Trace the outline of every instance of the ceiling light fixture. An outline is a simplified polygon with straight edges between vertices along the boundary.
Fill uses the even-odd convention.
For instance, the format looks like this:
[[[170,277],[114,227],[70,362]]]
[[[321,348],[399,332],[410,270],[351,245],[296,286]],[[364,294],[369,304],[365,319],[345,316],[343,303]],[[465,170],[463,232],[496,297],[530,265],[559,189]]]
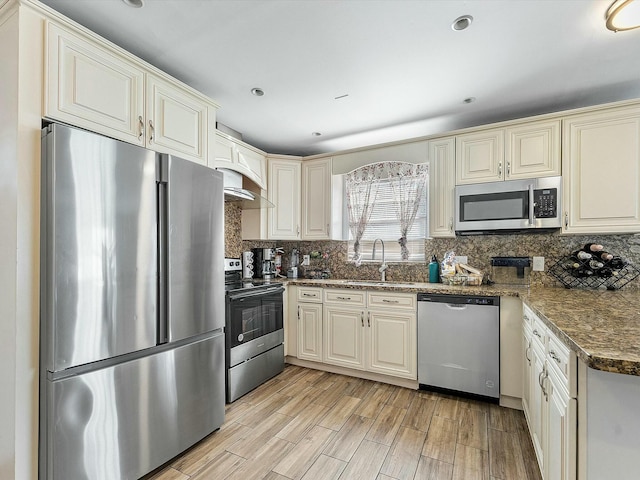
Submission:
[[[470,15],[463,15],[454,20],[454,21],[451,26],[451,28],[455,31],[461,31],[466,29],[470,26],[473,21],[473,17]]]
[[[253,88],[252,87],[251,92],[254,96],[258,96],[259,97],[264,95],[264,91],[260,88]]]
[[[140,8],[144,6],[144,0],[122,0],[124,4],[130,7],[135,8]]]
[[[640,27],[640,1],[628,0],[616,0],[609,8],[606,13],[606,28],[615,32],[635,29]]]

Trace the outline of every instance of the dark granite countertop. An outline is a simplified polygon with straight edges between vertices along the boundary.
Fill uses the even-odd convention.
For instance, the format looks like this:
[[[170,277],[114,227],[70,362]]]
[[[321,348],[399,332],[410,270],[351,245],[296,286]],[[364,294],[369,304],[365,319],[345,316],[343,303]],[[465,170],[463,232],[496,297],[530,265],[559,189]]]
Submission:
[[[408,293],[430,293],[503,296],[518,296],[539,316],[556,336],[573,351],[591,368],[609,372],[640,376],[640,292],[636,290],[622,291],[581,290],[573,289],[536,287],[531,288],[501,285],[463,286],[452,286],[441,284],[398,282],[385,282],[329,279],[325,280],[288,279],[287,283],[304,286],[393,291]]]

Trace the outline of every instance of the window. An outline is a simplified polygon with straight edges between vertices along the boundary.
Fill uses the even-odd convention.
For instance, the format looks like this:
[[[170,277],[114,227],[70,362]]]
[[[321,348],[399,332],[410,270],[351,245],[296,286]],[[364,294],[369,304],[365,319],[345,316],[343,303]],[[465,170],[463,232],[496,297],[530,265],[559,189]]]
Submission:
[[[349,228],[349,259],[357,263],[371,260],[374,240],[378,238],[384,240],[386,261],[401,261],[420,262],[424,261],[424,240],[427,235],[428,164],[417,165],[399,162],[383,162],[362,167],[345,174],[345,202]],[[376,254],[376,261],[381,260],[381,250],[378,244]]]

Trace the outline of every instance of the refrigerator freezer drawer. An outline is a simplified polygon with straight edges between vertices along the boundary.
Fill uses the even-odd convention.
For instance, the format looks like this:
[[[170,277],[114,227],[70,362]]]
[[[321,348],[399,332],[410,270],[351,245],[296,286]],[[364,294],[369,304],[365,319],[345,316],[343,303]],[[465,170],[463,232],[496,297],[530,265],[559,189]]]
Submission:
[[[46,463],[48,480],[91,479],[136,479],[158,467],[221,426],[224,419],[224,334],[217,333],[200,341],[104,369],[47,383],[47,414]]]

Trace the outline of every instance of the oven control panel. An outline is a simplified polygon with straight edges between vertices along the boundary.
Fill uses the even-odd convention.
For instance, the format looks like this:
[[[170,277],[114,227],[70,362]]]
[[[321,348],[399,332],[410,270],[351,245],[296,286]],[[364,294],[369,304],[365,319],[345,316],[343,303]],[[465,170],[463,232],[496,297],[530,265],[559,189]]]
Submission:
[[[228,271],[238,271],[242,270],[242,267],[241,260],[236,258],[225,258],[224,263],[224,268],[225,272]]]

